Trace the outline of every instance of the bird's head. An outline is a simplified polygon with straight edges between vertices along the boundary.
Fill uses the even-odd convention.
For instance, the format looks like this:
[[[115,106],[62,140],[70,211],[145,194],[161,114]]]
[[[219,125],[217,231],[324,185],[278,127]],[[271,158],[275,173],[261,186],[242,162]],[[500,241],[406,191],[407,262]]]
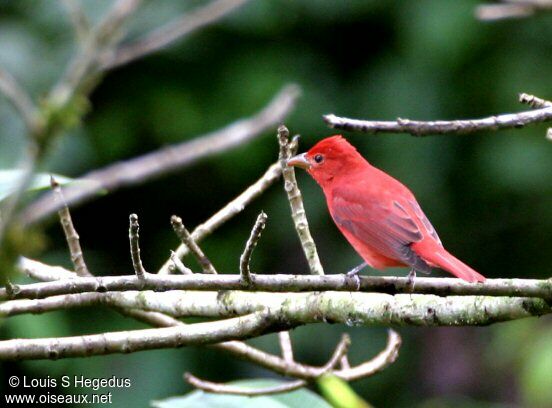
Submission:
[[[360,165],[365,165],[367,162],[349,142],[340,135],[335,135],[324,139],[319,142],[307,152],[294,156],[287,162],[288,166],[295,166],[305,169],[319,184],[323,185],[336,177],[352,171]]]

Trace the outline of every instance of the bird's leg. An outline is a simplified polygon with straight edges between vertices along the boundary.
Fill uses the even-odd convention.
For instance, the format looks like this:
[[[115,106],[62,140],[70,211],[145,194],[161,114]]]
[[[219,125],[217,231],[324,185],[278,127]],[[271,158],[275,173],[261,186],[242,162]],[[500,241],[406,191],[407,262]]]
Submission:
[[[413,267],[409,272],[407,276],[407,287],[409,292],[413,292],[415,284],[414,280],[415,280],[416,275],[416,271]]]
[[[364,262],[359,265],[355,267],[346,273],[347,277],[349,278],[357,276],[361,270],[365,268],[368,265],[366,264],[368,263]]]

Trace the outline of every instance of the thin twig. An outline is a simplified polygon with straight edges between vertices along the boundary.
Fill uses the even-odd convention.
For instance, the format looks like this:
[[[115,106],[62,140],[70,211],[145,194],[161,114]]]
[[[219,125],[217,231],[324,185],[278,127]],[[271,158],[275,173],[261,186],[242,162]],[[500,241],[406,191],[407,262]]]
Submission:
[[[58,212],[61,225],[66,239],[72,262],[74,266],[76,274],[79,276],[92,276],[88,269],[84,259],[82,248],[80,244],[80,238],[74,226],[69,209],[65,203],[61,187],[55,178],[52,175],[50,181],[53,192],[62,205]]]
[[[79,43],[83,43],[87,36],[89,32],[90,28],[90,23],[81,5],[79,0],[62,0],[62,3],[67,11],[77,39]]]
[[[322,368],[325,374],[332,371],[337,365],[340,362],[341,358],[347,355],[351,342],[350,338],[345,332],[342,336],[340,341],[336,347],[330,359]]]
[[[257,244],[266,225],[267,215],[262,211],[258,216],[255,223],[253,228],[252,228],[250,236],[246,243],[245,249],[240,257],[240,273],[243,280],[245,284],[249,285],[253,285],[253,282],[250,270],[250,264],[252,253]]]
[[[528,17],[539,11],[548,11],[552,10],[552,1],[548,0],[506,0],[504,4],[485,4],[477,6],[475,10],[475,15],[477,19],[484,21],[493,21],[514,18],[521,18]]]
[[[345,356],[342,356],[340,361],[339,364],[341,370],[347,370],[351,368],[347,355],[343,355]]]
[[[271,275],[257,274],[255,278],[255,288],[244,287],[239,274],[206,275],[165,275],[151,274],[144,283],[134,275],[91,277],[76,279],[64,279],[53,282],[36,283],[20,285],[20,292],[14,297],[8,296],[4,288],[0,288],[0,301],[18,298],[42,298],[55,295],[88,292],[144,290],[153,290],[159,292],[174,290],[193,290],[206,291],[229,290],[276,292],[305,292],[332,291],[349,292],[357,288],[357,284],[344,274],[314,275],[301,275],[279,274]],[[358,282],[358,292],[375,292],[395,295],[407,293],[443,296],[495,296],[540,298],[548,301],[552,301],[552,280],[520,279],[488,279],[483,283],[471,283],[455,278],[430,278],[420,277],[416,278],[416,287],[412,293],[408,278],[384,276],[360,276]],[[17,267],[27,274],[36,276],[41,273],[51,275],[62,269],[24,258],[21,258]]]
[[[0,90],[11,104],[14,106],[21,116],[28,130],[32,134],[36,134],[38,124],[37,121],[37,110],[31,98],[23,88],[19,85],[17,81],[9,72],[2,68],[0,68]]]
[[[99,67],[99,58],[100,54],[110,47],[114,45],[120,38],[121,31],[124,24],[140,4],[140,0],[117,0],[102,19],[99,24],[90,30],[82,45],[68,65],[66,70],[56,85],[49,94],[48,100],[57,106],[61,109],[69,103],[81,90],[84,84],[94,75],[98,73]]]
[[[101,64],[104,69],[109,69],[123,65],[163,49],[172,43],[201,28],[218,21],[222,18],[248,1],[249,0],[215,0],[206,5],[187,13],[183,16],[145,35],[141,38],[132,43],[126,45],[122,45],[119,49],[105,53],[100,57]]]
[[[303,380],[297,380],[285,383],[267,387],[250,389],[243,387],[213,382],[201,379],[187,372],[184,376],[185,381],[196,388],[210,393],[236,395],[248,396],[250,397],[264,395],[270,395],[288,392],[304,387],[307,383]]]
[[[198,262],[202,269],[204,273],[211,274],[217,274],[215,269],[211,262],[203,252],[187,229],[185,227],[182,222],[181,218],[174,215],[171,218],[171,222],[173,229],[184,245],[186,245],[190,251],[194,256]]]
[[[268,395],[288,392],[302,387],[308,384],[306,381],[301,379],[286,383],[268,387],[249,389],[243,387],[235,386],[213,382],[200,379],[190,373],[185,373],[184,377],[186,381],[196,388],[209,392],[222,394],[226,394],[250,396]],[[347,353],[350,342],[349,338],[345,333],[328,362],[323,366],[319,376],[332,371],[341,358]],[[316,380],[316,377],[311,378]]]
[[[527,104],[533,108],[539,109],[541,108],[552,107],[552,102],[535,96],[530,94],[525,93],[521,93],[519,96],[519,102],[526,104]]]
[[[259,196],[275,182],[281,175],[281,167],[279,163],[275,163],[269,167],[267,171],[255,182],[206,221],[195,228],[191,235],[197,243],[213,232],[227,221],[244,210],[246,206],[250,204],[253,200]],[[189,251],[186,245],[181,244],[176,251],[178,258],[182,259]],[[162,275],[169,273],[170,259],[160,269],[158,273]]]
[[[293,166],[287,166],[287,162],[292,155],[288,129],[283,125],[278,128],[278,140],[280,148],[279,153],[279,159],[284,181],[284,186],[289,202],[293,221],[306,258],[308,263],[311,274],[319,275],[323,275],[324,271],[319,258],[315,244],[310,232],[302,199],[301,193],[298,187]]]
[[[147,273],[143,266],[142,261],[140,256],[139,235],[139,227],[138,216],[135,214],[131,214],[129,217],[129,234],[130,250],[132,262],[135,273],[137,277],[141,280],[145,279]]]
[[[282,357],[285,361],[289,363],[293,363],[294,361],[293,349],[290,335],[289,331],[283,331],[278,333],[279,342],[282,355]]]
[[[343,368],[332,373],[346,381],[353,381],[373,375],[383,370],[393,363],[397,359],[401,343],[401,338],[398,333],[390,329],[388,331],[388,338],[386,348],[369,361],[362,363],[357,366],[348,368]]]
[[[524,93],[519,94],[519,102],[527,104],[534,108],[543,108],[552,107],[552,102],[541,98],[536,97],[536,96]],[[546,137],[548,140],[552,140],[552,127],[547,129]]]
[[[374,121],[351,119],[342,117],[338,117],[332,114],[325,115],[323,119],[331,128],[372,134],[381,133],[406,133],[415,136],[424,136],[436,134],[469,134],[481,131],[496,130],[519,128],[529,124],[535,124],[552,120],[552,107],[545,108],[511,114],[505,114],[479,119],[474,119],[447,121],[416,121],[400,118],[395,121]]]
[[[155,178],[179,170],[196,162],[201,159],[229,150],[248,142],[282,121],[292,109],[299,94],[299,88],[293,85],[284,87],[266,107],[252,117],[237,121],[219,130],[173,146],[166,147],[126,161],[109,165],[103,168],[92,171],[82,176],[64,190],[65,200],[72,207],[99,197],[98,192],[103,191],[113,192],[121,188],[141,184]],[[27,207],[23,215],[24,224],[30,224],[41,220],[58,210],[53,195],[47,193]]]
[[[182,274],[192,274],[194,273],[190,270],[192,269],[187,268],[179,258],[175,252],[171,250],[171,254],[170,259],[173,264],[174,268]]]

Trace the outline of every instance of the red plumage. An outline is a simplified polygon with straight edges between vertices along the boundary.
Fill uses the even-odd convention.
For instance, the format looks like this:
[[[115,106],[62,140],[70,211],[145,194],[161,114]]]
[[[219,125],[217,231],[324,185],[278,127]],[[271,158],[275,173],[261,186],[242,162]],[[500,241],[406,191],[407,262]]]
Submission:
[[[429,272],[432,267],[438,267],[460,278],[470,282],[483,282],[486,278],[445,250],[435,230],[423,212],[411,191],[396,179],[369,164],[341,135],[327,138],[319,142],[306,153],[292,158],[287,164],[305,168],[321,187],[325,195],[330,213],[337,226],[353,247],[368,264],[377,270],[393,266],[408,266],[417,271]]]

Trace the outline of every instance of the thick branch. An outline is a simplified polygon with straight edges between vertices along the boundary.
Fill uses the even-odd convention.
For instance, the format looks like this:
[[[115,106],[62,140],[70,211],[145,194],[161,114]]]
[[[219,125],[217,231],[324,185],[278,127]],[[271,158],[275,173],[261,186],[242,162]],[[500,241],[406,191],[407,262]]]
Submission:
[[[450,121],[417,121],[399,118],[395,121],[374,121],[351,119],[337,116],[330,114],[323,117],[325,122],[332,128],[373,134],[380,133],[406,133],[415,136],[423,136],[435,134],[469,134],[481,131],[520,128],[526,125],[544,122],[552,120],[552,107],[545,108],[512,114],[505,114],[479,119],[458,120]]]
[[[215,22],[247,2],[247,0],[215,0],[210,3],[197,9],[187,13],[183,16],[147,34],[133,43],[122,46],[117,50],[104,53],[100,58],[101,64],[104,69],[108,69],[123,65],[163,49],[172,43],[201,28]]]
[[[392,295],[377,293],[326,292],[280,293],[233,291],[172,291],[161,294],[153,292],[126,292],[115,295],[120,306],[141,308],[174,316],[229,317],[255,312],[265,307],[269,309],[272,317],[291,326],[321,322],[341,323],[357,326],[381,325],[418,326],[479,326],[533,316],[539,316],[551,313],[551,306],[544,300],[537,298],[514,297],[470,296],[454,296],[442,297],[431,295]]]
[[[79,307],[81,302],[86,306],[96,303],[113,305],[126,308],[137,308],[166,314],[175,317],[193,316],[208,317],[230,317],[252,313],[268,307],[271,317],[292,327],[299,325],[320,322],[342,323],[350,325],[403,325],[426,326],[459,326],[482,325],[551,313],[551,306],[544,299],[523,297],[461,296],[440,297],[433,295],[391,295],[379,293],[323,292],[284,293],[233,291],[182,291],[177,290],[161,293],[146,291],[138,291],[78,294],[65,299],[65,305],[60,297],[47,298],[40,302],[32,300],[5,302],[0,309],[3,315],[7,316],[25,312],[41,312],[70,307]]]
[[[100,169],[92,171],[82,176],[78,181],[67,187],[64,191],[66,201],[71,207],[98,197],[98,192],[106,190],[112,192],[124,187],[144,183],[152,179],[181,169],[209,156],[223,152],[243,144],[282,121],[292,109],[299,94],[298,88],[294,86],[287,86],[261,111],[251,118],[243,119],[219,130],[173,146],[165,147],[153,152],[122,162],[116,163]],[[57,211],[59,207],[50,193],[46,194],[26,208],[23,215],[23,219],[26,224],[37,222]]]
[[[248,338],[259,334],[270,327],[271,323],[264,312],[258,312],[247,316],[219,321],[163,328],[115,332],[81,336],[56,338],[34,339],[19,339],[0,341],[0,360],[38,359],[54,359],[72,357],[82,357],[120,353],[127,353],[145,350],[165,348],[173,348],[182,346],[211,344],[222,341]]]

